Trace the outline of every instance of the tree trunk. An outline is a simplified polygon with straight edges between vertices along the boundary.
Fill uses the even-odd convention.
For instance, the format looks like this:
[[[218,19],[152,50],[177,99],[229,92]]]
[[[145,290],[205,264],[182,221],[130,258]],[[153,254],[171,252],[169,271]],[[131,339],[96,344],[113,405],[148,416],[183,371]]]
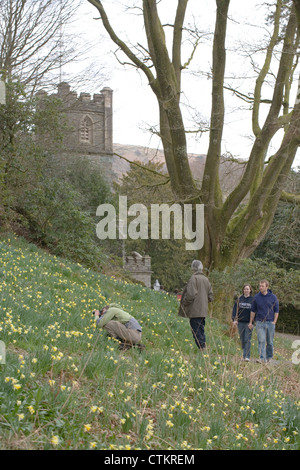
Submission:
[[[206,266],[211,267],[213,262],[217,261],[222,235],[222,229],[219,214],[222,203],[222,194],[219,179],[219,170],[221,154],[221,148],[224,120],[224,90],[223,90],[226,56],[225,44],[226,36],[227,16],[229,5],[229,0],[217,0],[216,21],[213,48],[213,64],[212,105],[209,146],[206,161],[203,179],[202,190],[203,201],[205,205],[205,241],[204,246],[200,253],[200,257],[203,259]]]
[[[166,163],[170,177],[173,191],[176,199],[183,200],[193,197],[196,191],[195,185],[188,162],[185,130],[180,105],[181,53],[180,55],[181,44],[182,24],[187,3],[187,0],[179,0],[178,5],[174,28],[173,55],[173,63],[170,59],[166,45],[164,31],[159,18],[157,10],[156,0],[143,0],[143,5],[144,19],[149,50],[152,58],[156,73],[156,77],[155,86],[152,88],[158,100],[160,115],[160,134],[164,148]]]

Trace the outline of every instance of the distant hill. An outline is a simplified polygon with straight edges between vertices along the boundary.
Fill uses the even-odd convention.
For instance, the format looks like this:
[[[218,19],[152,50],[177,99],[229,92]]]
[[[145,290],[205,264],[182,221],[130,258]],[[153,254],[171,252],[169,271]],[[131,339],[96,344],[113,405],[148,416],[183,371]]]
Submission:
[[[117,154],[125,158],[131,162],[136,161],[145,164],[149,162],[160,163],[164,164],[163,168],[166,172],[165,158],[164,160],[164,153],[162,150],[150,148],[142,146],[131,145],[123,144],[113,144],[113,151]],[[127,161],[114,155],[112,169],[119,180],[122,176],[130,170],[130,163]]]
[[[131,162],[134,161],[138,161],[145,164],[151,161],[164,164],[164,169],[166,170],[165,160],[163,151],[159,149],[155,149],[141,146],[122,144],[113,144],[113,148],[114,152],[124,157]],[[243,173],[245,165],[244,166],[242,160],[238,163],[222,157],[219,174],[220,181],[224,196],[227,196],[237,184]],[[203,176],[204,169],[206,158],[206,154],[189,154],[188,156],[190,163],[191,169],[195,179],[201,183]],[[130,165],[126,160],[119,158],[115,155],[113,161],[113,171],[117,176],[117,178],[121,178],[123,174],[127,173],[130,169]]]

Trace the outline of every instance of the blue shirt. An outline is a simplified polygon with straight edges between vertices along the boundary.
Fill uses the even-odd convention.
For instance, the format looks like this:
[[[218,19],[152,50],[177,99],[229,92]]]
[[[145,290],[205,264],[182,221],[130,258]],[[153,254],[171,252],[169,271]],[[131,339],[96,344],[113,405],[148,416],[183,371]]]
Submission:
[[[254,296],[254,299],[251,306],[251,311],[256,313],[255,320],[258,321],[274,321],[275,313],[279,313],[279,303],[276,295],[272,293],[272,292],[269,288],[266,295],[264,295],[260,292]]]
[[[232,316],[232,321],[236,320],[240,322],[248,322],[249,324],[250,319],[250,315],[252,303],[255,297],[251,296],[246,297],[243,295],[239,297],[239,298],[235,303],[233,307]]]

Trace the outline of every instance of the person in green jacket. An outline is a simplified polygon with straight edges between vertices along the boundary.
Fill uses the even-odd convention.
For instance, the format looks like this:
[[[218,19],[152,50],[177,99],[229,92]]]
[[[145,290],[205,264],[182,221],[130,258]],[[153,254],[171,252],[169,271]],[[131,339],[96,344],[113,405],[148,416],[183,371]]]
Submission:
[[[203,351],[206,347],[205,326],[205,320],[208,314],[208,303],[213,301],[213,294],[212,287],[207,277],[203,273],[203,263],[199,260],[193,260],[191,267],[193,273],[183,291],[178,314],[189,319],[190,324],[195,342],[199,350]]]
[[[109,335],[121,341],[120,348],[121,350],[125,350],[137,345],[140,349],[144,349],[144,345],[140,343],[142,335],[142,328],[138,321],[131,315],[125,311],[117,304],[112,304],[104,306],[101,311],[95,309],[93,312],[95,316],[97,326],[105,329]]]

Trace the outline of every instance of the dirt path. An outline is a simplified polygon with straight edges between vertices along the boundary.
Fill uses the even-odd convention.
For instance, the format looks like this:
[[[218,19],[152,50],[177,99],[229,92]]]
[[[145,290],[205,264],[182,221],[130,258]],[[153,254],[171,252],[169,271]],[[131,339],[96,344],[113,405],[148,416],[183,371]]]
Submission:
[[[289,334],[276,332],[275,335],[276,336],[291,340],[291,342],[295,341],[296,340],[300,340],[300,336]]]

